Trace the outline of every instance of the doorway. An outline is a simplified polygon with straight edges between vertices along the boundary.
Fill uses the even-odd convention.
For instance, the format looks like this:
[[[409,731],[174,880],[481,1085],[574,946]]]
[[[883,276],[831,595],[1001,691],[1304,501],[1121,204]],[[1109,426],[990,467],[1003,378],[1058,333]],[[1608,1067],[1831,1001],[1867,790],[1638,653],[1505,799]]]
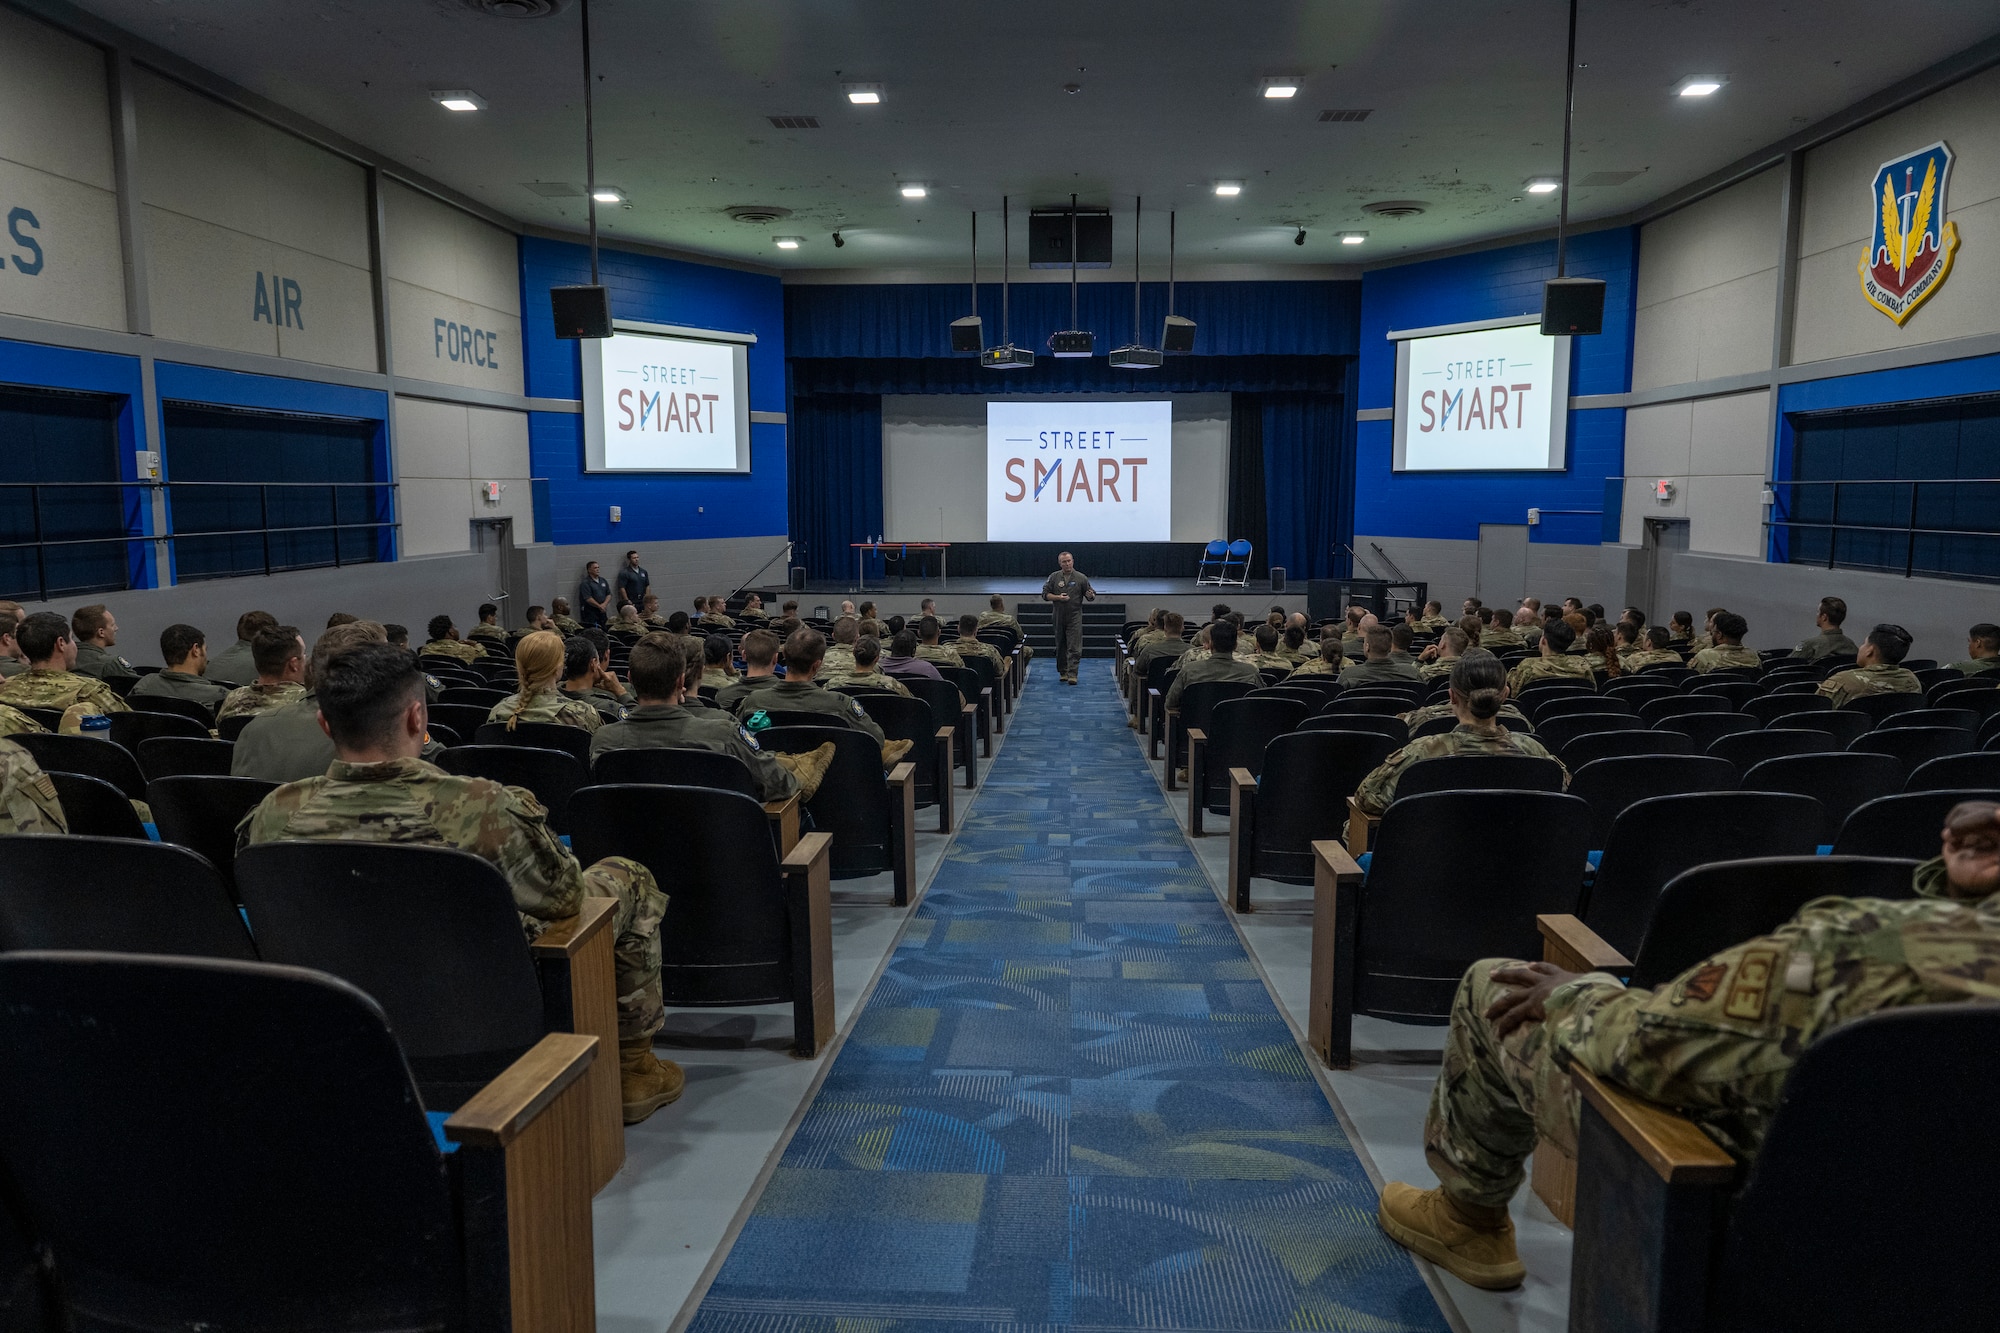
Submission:
[[[499,606],[501,626],[511,629],[525,628],[524,619],[518,612],[512,595],[516,588],[526,586],[526,553],[518,550],[514,544],[511,517],[472,519],[472,532],[475,552],[483,556],[482,575],[488,590],[482,596]]]
[[[1526,594],[1528,543],[1528,527],[1524,525],[1480,524],[1477,548],[1476,594],[1486,605],[1512,607]]]
[[[1689,550],[1689,520],[1647,517],[1643,522],[1639,569],[1635,581],[1636,591],[1644,600],[1638,603],[1646,613],[1650,623],[1665,623],[1669,614],[1664,608],[1671,591],[1671,562],[1674,555]]]

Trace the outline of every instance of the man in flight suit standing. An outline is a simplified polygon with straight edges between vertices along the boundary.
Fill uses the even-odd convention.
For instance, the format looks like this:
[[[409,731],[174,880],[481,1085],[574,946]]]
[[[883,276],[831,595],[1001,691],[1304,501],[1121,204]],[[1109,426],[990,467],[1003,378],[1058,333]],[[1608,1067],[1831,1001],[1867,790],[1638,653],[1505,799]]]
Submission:
[[[1088,577],[1076,571],[1072,554],[1066,551],[1059,554],[1059,568],[1046,580],[1041,596],[1052,605],[1056,655],[1059,677],[1065,684],[1076,685],[1078,664],[1082,653],[1082,603],[1096,599],[1096,593]]]

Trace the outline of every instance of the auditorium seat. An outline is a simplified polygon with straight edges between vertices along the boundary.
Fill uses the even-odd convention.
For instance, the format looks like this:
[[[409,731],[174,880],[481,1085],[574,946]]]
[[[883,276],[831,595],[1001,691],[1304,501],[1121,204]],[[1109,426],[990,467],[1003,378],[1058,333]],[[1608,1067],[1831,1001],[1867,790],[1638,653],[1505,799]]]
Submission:
[[[1615,757],[1599,759],[1572,771],[1569,792],[1590,804],[1593,817],[1590,847],[1594,850],[1604,849],[1614,821],[1625,809],[1639,801],[1658,796],[1734,790],[1738,784],[1738,770],[1726,760],[1698,754]]]
[[[147,784],[145,797],[161,841],[190,849],[207,859],[219,874],[227,891],[234,897],[234,862],[239,824],[278,784],[245,777],[198,775],[181,775],[154,779]]]
[[[1206,727],[1189,729],[1189,836],[1203,836],[1203,812],[1227,815],[1231,807],[1230,770],[1243,769],[1258,777],[1263,771],[1266,747],[1273,739],[1294,730],[1308,715],[1308,704],[1297,700],[1249,695],[1220,701],[1212,710]]]
[[[1685,713],[1660,719],[1653,724],[1653,729],[1677,731],[1689,736],[1697,752],[1704,752],[1721,737],[1755,731],[1759,728],[1756,719],[1742,713],[1723,712],[1719,713]]]
[[[144,799],[145,777],[135,756],[125,748],[91,737],[50,733],[23,733],[8,738],[32,755],[41,770],[51,774],[59,772],[81,774],[108,783],[130,800]]]
[[[1990,787],[1958,788],[1930,788],[1882,796],[1862,803],[1847,816],[1831,844],[1835,855],[1904,857],[1925,860],[1937,854],[1946,817],[1957,804],[1969,801],[2000,802],[2000,792]]]
[[[529,791],[546,811],[548,828],[557,835],[569,834],[568,809],[573,793],[590,782],[589,768],[572,753],[520,744],[477,744],[449,747],[437,755],[434,762],[447,773],[465,777],[483,778]]]
[[[1261,776],[1243,768],[1231,768],[1229,893],[1235,911],[1251,911],[1250,879],[1261,876],[1290,884],[1311,884],[1314,876],[1312,844],[1317,840],[1341,838],[1345,824],[1343,799],[1400,743],[1388,737],[1360,732],[1316,729],[1290,732],[1269,741]]]
[[[1852,711],[1868,717],[1878,726],[1892,714],[1909,711],[1925,707],[1927,703],[1921,694],[1907,693],[1883,693],[1862,696],[1850,700],[1845,704],[1840,706],[1842,711]]]
[[[1924,763],[1939,757],[1969,752],[1974,749],[1974,733],[1954,727],[1892,727],[1884,725],[1856,739],[1847,746],[1848,752],[1892,755],[1900,761],[1904,772],[1911,772]]]
[[[579,1035],[546,1036],[441,1124],[427,1125],[398,1037],[373,999],[332,977],[253,963],[89,953],[33,953],[0,956],[0,1119],[0,1163],[25,1226],[62,1278],[51,1287],[67,1327],[95,1329],[280,1329],[301,1333],[386,1329],[506,1328],[587,1329],[595,1323],[591,1191],[584,1160],[561,1149],[592,1068],[616,1065],[616,1052]],[[143,1089],[143,1113],[135,1113],[133,1089]]]
[[[1745,791],[1789,792],[1812,797],[1820,803],[1823,813],[1815,840],[1816,845],[1830,845],[1848,815],[1863,802],[1899,791],[1904,773],[1901,761],[1891,755],[1850,752],[1802,754],[1769,759],[1755,765],[1743,775],[1742,786]]]
[[[892,905],[907,906],[915,881],[915,766],[905,759],[883,776],[880,748],[869,733],[846,727],[783,725],[761,731],[757,738],[762,748],[783,753],[807,753],[830,741],[836,746],[836,756],[807,807],[815,829],[834,835],[829,869],[833,878],[844,879],[892,873]]]
[[[1717,737],[1706,749],[1706,753],[1728,761],[1743,771],[1766,759],[1797,754],[1837,752],[1838,742],[1827,732],[1806,728],[1775,728],[1740,732]]]
[[[1226,699],[1236,698],[1249,693],[1252,688],[1246,681],[1200,681],[1187,686],[1182,693],[1178,708],[1166,711],[1166,789],[1171,792],[1177,788],[1176,769],[1186,764],[1189,729],[1206,730],[1215,705]]]
[[[1645,729],[1641,720],[1628,713],[1580,713],[1548,718],[1534,729],[1535,738],[1552,752],[1563,749],[1576,739],[1585,735],[1612,732],[1638,731]]]
[[[145,739],[164,736],[171,737],[207,738],[210,734],[209,725],[175,713],[134,710],[110,715],[109,739],[136,755],[138,745]]]
[[[148,780],[168,776],[201,774],[226,777],[229,773],[234,749],[232,742],[205,738],[171,737],[153,737],[139,742],[137,754],[140,769]]]
[[[1683,755],[1695,753],[1692,738],[1678,731],[1623,730],[1590,732],[1575,736],[1554,752],[1563,764],[1573,773],[1589,763],[1603,758],[1637,755]],[[1540,737],[1547,745],[1546,737]]]
[[[915,808],[937,808],[939,833],[950,833],[953,827],[955,763],[952,750],[959,728],[937,725],[929,705],[922,700],[869,690],[854,696],[889,741],[909,740],[912,746],[906,758],[915,767]]]
[[[1971,752],[1945,755],[1924,762],[1910,771],[1902,790],[1908,792],[1948,789],[1979,789],[2000,792],[2000,754]]]
[[[15,834],[0,836],[0,952],[31,950],[72,950],[189,956],[254,961],[258,955],[243,920],[215,868],[201,856],[183,847],[126,838]]]
[[[1767,725],[1774,728],[1786,728],[1799,727],[1823,730],[1832,735],[1843,748],[1857,738],[1873,729],[1873,720],[1863,714],[1846,710],[1818,709],[1798,712],[1782,712]]]
[[[964,787],[969,790],[977,786],[979,757],[975,744],[977,728],[977,705],[967,700],[951,681],[912,678],[903,682],[914,697],[925,702],[931,709],[935,729],[954,728],[955,734],[954,763],[965,770]],[[827,719],[822,715],[808,715],[811,720],[800,725],[823,725]]]
[[[533,723],[522,721],[510,728],[505,722],[485,722],[468,733],[461,733],[472,746],[517,746],[565,751],[587,768],[592,734],[584,729],[556,723]]]
[[[47,773],[63,810],[68,833],[80,835],[149,840],[146,830],[129,797],[110,783],[87,775],[50,769]],[[86,740],[86,744],[104,744]]]
[[[1366,733],[1387,737],[1400,746],[1411,738],[1407,724],[1397,717],[1365,715],[1332,715],[1319,714],[1303,719],[1298,729],[1303,731],[1322,730]]]

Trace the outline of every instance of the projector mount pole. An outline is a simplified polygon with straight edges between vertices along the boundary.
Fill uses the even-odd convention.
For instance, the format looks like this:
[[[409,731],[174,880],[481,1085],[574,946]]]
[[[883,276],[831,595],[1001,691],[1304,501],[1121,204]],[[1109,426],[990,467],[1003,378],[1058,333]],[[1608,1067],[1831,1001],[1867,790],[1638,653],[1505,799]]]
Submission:
[[[1175,230],[1176,210],[1170,210],[1169,221],[1170,234],[1169,257],[1169,317],[1173,314],[1175,309],[1174,298],[1174,261],[1176,245],[1176,234]]]
[[[1002,344],[1011,348],[1009,300],[1010,264],[1009,245],[1010,228],[1009,219],[1009,198],[1003,195],[1003,325]]]
[[[1072,194],[1070,214],[1070,248],[1072,263],[1072,281],[1071,285],[1072,311],[1070,327],[1074,331],[1078,326],[1077,257],[1077,196]]]
[[[1133,342],[1136,347],[1143,342],[1141,327],[1141,303],[1140,239],[1141,235],[1142,197],[1135,195],[1135,231],[1134,254],[1135,275],[1134,290],[1134,327]]]
[[[1576,44],[1578,0],[1569,0],[1562,162],[1560,186],[1558,231],[1556,249],[1556,278],[1565,276],[1567,218],[1570,183],[1572,127],[1574,108],[1574,86],[1576,66]]]
[[[971,235],[972,249],[971,272],[971,315],[976,319],[978,315],[977,294],[977,214],[975,210],[971,216]]]
[[[584,105],[586,124],[586,192],[589,234],[591,286],[599,285],[597,206],[594,169],[594,119],[589,12],[589,0],[580,0],[584,85]]]

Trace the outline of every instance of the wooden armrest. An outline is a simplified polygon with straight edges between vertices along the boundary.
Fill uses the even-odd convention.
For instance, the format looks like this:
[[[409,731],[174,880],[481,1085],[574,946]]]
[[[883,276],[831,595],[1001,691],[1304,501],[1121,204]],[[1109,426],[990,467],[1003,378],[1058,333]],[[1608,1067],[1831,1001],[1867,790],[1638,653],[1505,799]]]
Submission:
[[[1228,784],[1232,794],[1239,791],[1247,791],[1254,792],[1257,786],[1257,778],[1244,768],[1233,767],[1228,770]]]
[[[531,953],[540,957],[573,956],[597,933],[609,927],[615,915],[616,899],[587,897],[582,900],[576,915],[550,924],[530,945]]]
[[[934,740],[950,742],[955,742],[957,731],[956,727],[943,727],[936,730]]]
[[[810,873],[816,861],[824,860],[830,853],[832,834],[825,832],[806,833],[781,861],[780,868],[783,874]],[[914,765],[902,764],[898,769],[914,769]]]
[[[1348,815],[1347,849],[1352,856],[1357,857],[1369,850],[1369,844],[1373,828],[1379,823],[1380,816],[1371,815],[1362,810],[1354,796],[1350,795],[1347,799]]]
[[[764,811],[776,834],[778,847],[781,855],[788,854],[799,839],[801,796],[796,791],[784,800],[763,803]]]
[[[906,761],[894,766],[888,773],[886,781],[889,785],[895,787],[914,786],[916,768],[914,763]]]
[[[599,1041],[594,1037],[570,1033],[553,1033],[546,1036],[461,1106],[444,1122],[444,1135],[453,1142],[489,1147],[504,1147],[516,1140],[561,1093],[581,1077],[598,1053]]]
[[[1149,698],[1158,699],[1161,695],[1161,690],[1155,687],[1148,687],[1147,692]]]
[[[1585,1098],[1652,1170],[1667,1184],[1720,1184],[1734,1179],[1738,1163],[1693,1122],[1670,1110],[1646,1101],[1607,1084],[1586,1069],[1572,1063],[1569,1073]]]
[[[1204,729],[1189,727],[1186,732],[1190,744],[1205,744],[1207,738]]]
[[[1338,882],[1359,882],[1363,877],[1364,873],[1345,847],[1335,840],[1315,840],[1312,844],[1317,869],[1322,868],[1331,873]]]
[[[1538,914],[1535,921],[1544,941],[1543,959],[1568,971],[1628,973],[1634,964],[1571,914]]]

